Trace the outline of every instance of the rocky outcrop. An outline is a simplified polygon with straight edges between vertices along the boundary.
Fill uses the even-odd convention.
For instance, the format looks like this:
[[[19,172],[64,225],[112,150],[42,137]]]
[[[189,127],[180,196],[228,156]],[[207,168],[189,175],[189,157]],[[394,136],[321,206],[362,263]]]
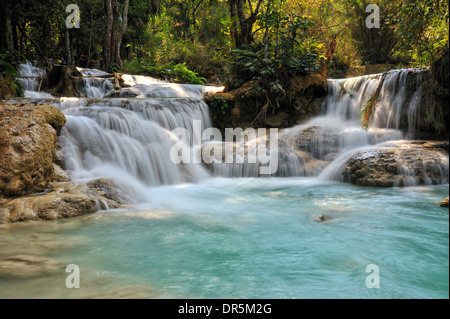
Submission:
[[[449,176],[448,155],[448,142],[402,141],[386,143],[382,146],[368,150],[360,151],[352,155],[345,165],[342,171],[342,177],[344,181],[363,186],[376,186],[380,187],[401,186],[409,186],[429,184],[440,184],[448,180]]]
[[[122,192],[112,180],[108,179],[97,179],[87,183],[65,182],[55,182],[50,184],[46,192],[39,194],[35,194],[12,199],[8,198],[0,199],[0,223],[8,223],[35,220],[52,220],[83,215],[93,213],[99,210],[104,209],[116,208],[130,201],[130,198]]]
[[[314,75],[298,76],[290,79],[290,84],[287,91],[287,96],[290,102],[290,106],[296,111],[291,110],[290,115],[295,117],[295,123],[289,123],[291,124],[300,124],[310,119],[311,117],[320,113],[320,108],[323,101],[322,97],[324,97],[327,93],[328,87],[328,83],[325,77],[319,74],[312,74]]]
[[[55,147],[58,135],[66,121],[65,117],[58,108],[47,105],[1,104],[0,110],[0,195],[15,196],[44,191],[53,179],[55,171],[53,160]]]
[[[239,127],[244,129],[251,127],[257,128],[264,127],[287,128],[304,122],[320,112],[320,108],[328,89],[328,83],[326,78],[319,74],[299,76],[289,79],[289,82],[285,89],[285,93],[283,97],[272,98],[266,112],[262,116],[258,116],[268,101],[268,96],[258,89],[259,85],[257,81],[251,81],[246,83],[241,87],[231,91],[212,94],[205,97],[205,102],[209,105],[214,125],[222,131],[226,128],[232,128]]]
[[[6,223],[33,220],[50,220],[76,216],[92,213],[102,209],[116,208],[125,203],[129,203],[131,199],[121,191],[116,183],[109,179],[99,179],[83,183],[70,182],[70,176],[64,169],[64,158],[57,138],[66,121],[65,117],[58,108],[47,105],[17,104],[0,104],[0,223]]]

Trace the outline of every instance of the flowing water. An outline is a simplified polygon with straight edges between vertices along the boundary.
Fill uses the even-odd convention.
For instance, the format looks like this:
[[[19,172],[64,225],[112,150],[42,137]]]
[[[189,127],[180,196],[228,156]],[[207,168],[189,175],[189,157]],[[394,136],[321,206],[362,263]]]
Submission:
[[[449,298],[449,212],[438,205],[448,193],[448,181],[442,178],[442,184],[399,188],[360,187],[340,182],[333,177],[344,161],[356,151],[383,143],[412,137],[418,112],[417,98],[405,99],[404,86],[405,71],[394,71],[385,78],[380,97],[381,103],[367,131],[360,129],[359,114],[362,106],[379,86],[381,75],[329,81],[329,94],[324,104],[323,114],[306,123],[279,133],[278,172],[272,178],[259,176],[260,163],[214,163],[208,168],[194,161],[183,164],[172,163],[169,155],[177,134],[175,129],[182,128],[193,137],[185,143],[193,160],[203,146],[198,134],[211,126],[208,106],[202,100],[203,95],[221,88],[166,83],[148,77],[123,76],[130,87],[115,98],[109,98],[113,87],[109,79],[90,77],[86,79],[82,98],[55,98],[30,89],[26,96],[30,101],[55,105],[65,113],[67,120],[61,138],[67,169],[74,181],[84,181],[103,176],[115,178],[134,199],[132,205],[117,209],[104,210],[91,215],[57,221],[0,225],[1,240],[0,258],[13,256],[30,266],[30,258],[40,258],[35,267],[14,267],[0,260],[0,298],[351,298]],[[81,289],[67,289],[65,267],[70,264],[79,265],[81,277]],[[380,271],[380,288],[368,288],[367,281],[372,272],[366,271],[369,265],[376,265]],[[402,134],[399,117],[406,109],[408,114],[408,124],[413,127]],[[105,75],[99,71],[81,69],[85,76]],[[40,76],[40,71],[27,66],[32,76]],[[439,163],[448,172],[448,157]]]

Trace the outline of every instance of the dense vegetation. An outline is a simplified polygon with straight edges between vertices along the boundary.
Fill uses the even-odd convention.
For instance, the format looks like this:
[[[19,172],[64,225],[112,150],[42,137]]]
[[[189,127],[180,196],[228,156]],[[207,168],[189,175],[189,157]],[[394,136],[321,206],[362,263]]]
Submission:
[[[249,0],[20,0],[3,0],[0,5],[0,53],[16,52],[30,60],[37,60],[49,67],[54,63],[65,63],[88,67],[99,67],[105,70],[149,74],[180,82],[203,83],[207,80],[212,83],[228,82],[230,87],[236,87],[253,78],[265,83],[261,89],[273,94],[283,94],[285,78],[289,76],[319,72],[333,76],[344,76],[361,66],[389,63],[392,67],[430,65],[448,43],[448,0]],[[80,7],[80,28],[66,28],[66,19],[71,12],[66,12],[66,6],[75,2]],[[367,28],[366,20],[370,13],[365,10],[372,3],[380,7],[380,28]]]

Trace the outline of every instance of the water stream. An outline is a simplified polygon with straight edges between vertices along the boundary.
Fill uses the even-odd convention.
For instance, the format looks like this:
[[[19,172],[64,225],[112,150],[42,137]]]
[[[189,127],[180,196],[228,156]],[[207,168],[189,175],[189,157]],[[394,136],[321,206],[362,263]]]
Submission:
[[[201,132],[212,126],[208,107],[202,99],[205,94],[222,88],[168,83],[147,77],[126,75],[123,79],[131,86],[118,97],[107,97],[113,89],[110,79],[86,77],[82,98],[56,98],[38,90],[32,78],[27,78],[26,91],[27,100],[59,107],[68,119],[60,138],[68,171],[74,181],[85,181],[100,177],[110,177],[120,181],[136,201],[131,206],[101,211],[91,215],[57,221],[0,225],[1,240],[0,259],[10,256],[33,256],[53,261],[54,267],[47,272],[24,273],[17,269],[13,271],[0,262],[0,298],[369,298],[449,298],[449,213],[438,204],[449,193],[448,182],[444,177],[441,184],[399,188],[360,187],[340,182],[335,174],[354,152],[388,142],[412,138],[418,110],[417,98],[405,99],[404,84],[406,71],[392,71],[386,78],[380,96],[381,101],[367,131],[360,128],[359,115],[362,106],[379,85],[381,74],[342,80],[329,80],[329,94],[323,106],[323,113],[304,124],[279,132],[280,147],[277,151],[279,169],[274,176],[259,176],[260,163],[214,163],[208,167],[199,163],[173,164],[169,155],[174,142],[174,129],[181,128],[195,136],[197,122]],[[65,267],[69,264],[79,265],[81,273],[81,289],[67,289]],[[374,264],[380,268],[380,288],[368,288],[366,267]],[[22,76],[42,76],[41,71],[28,65],[21,68]],[[400,131],[400,116],[407,110],[410,129]],[[198,139],[192,139],[188,146],[193,154],[198,153],[202,146]],[[85,76],[105,75],[101,71],[80,69]],[[448,156],[438,160],[444,171],[448,169]],[[325,222],[317,222],[320,215],[328,217]]]

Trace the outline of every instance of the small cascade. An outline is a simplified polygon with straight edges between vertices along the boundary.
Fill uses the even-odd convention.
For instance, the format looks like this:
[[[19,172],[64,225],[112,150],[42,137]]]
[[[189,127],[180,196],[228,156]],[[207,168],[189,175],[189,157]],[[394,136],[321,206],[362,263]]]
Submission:
[[[114,85],[110,79],[98,78],[92,77],[94,78],[83,78],[83,88],[81,93],[82,97],[93,98],[100,98],[104,97],[107,93],[112,91],[114,89]]]
[[[127,88],[139,92],[139,98],[105,98],[107,94],[114,91],[113,80],[107,77],[108,73],[96,70],[78,68],[83,77],[84,87],[82,91],[83,96],[78,98],[68,97],[57,98],[30,90],[27,100],[33,103],[53,105],[61,109],[66,116],[67,121],[60,138],[65,160],[66,169],[74,180],[86,180],[107,176],[119,180],[127,185],[131,185],[134,190],[152,186],[198,181],[211,175],[200,163],[177,163],[170,160],[170,153],[177,139],[172,130],[183,128],[193,137],[195,129],[194,123],[199,123],[198,129],[202,131],[211,126],[210,116],[208,107],[202,99],[204,94],[209,91],[214,92],[224,88],[166,83],[149,77],[131,76],[124,75]],[[28,65],[23,65],[24,74],[44,75]],[[193,139],[187,146],[191,154],[201,146]]]
[[[328,80],[328,95],[322,104],[322,113],[303,124],[277,132],[262,129],[242,132],[223,143],[223,137],[203,140],[200,135],[212,127],[208,106],[203,100],[204,95],[222,90],[222,87],[169,83],[146,76],[122,75],[124,82],[123,89],[114,90],[113,78],[103,71],[78,68],[83,77],[84,87],[80,98],[55,98],[46,93],[33,91],[37,89],[33,78],[27,83],[27,99],[34,103],[55,105],[65,113],[67,121],[61,136],[67,169],[74,180],[79,180],[109,176],[142,187],[198,181],[212,175],[226,177],[299,177],[318,176],[325,179],[342,180],[355,178],[349,174],[359,167],[358,161],[375,158],[380,167],[390,166],[383,161],[388,157],[395,165],[399,179],[395,181],[393,186],[443,183],[448,182],[448,156],[424,148],[416,149],[403,143],[388,147],[386,143],[391,143],[414,138],[420,108],[422,92],[419,69],[396,70],[385,73],[338,80]],[[183,142],[183,150],[188,150],[190,160],[179,163],[171,158],[174,146],[178,142],[180,128],[193,138]],[[361,128],[361,110],[378,89],[379,98],[367,131]],[[44,72],[28,64],[21,66],[21,73],[25,78],[43,76]],[[419,160],[413,158],[418,151],[425,153]],[[420,80],[411,81],[411,73]],[[346,178],[344,172],[350,172]]]
[[[68,120],[62,134],[62,141],[67,167],[74,179],[78,179],[99,176],[109,171],[118,171],[122,177],[128,175],[146,185],[152,186],[166,184],[172,184],[199,180],[208,176],[207,171],[199,164],[177,164],[171,161],[169,155],[175,139],[171,139],[172,130],[176,128],[184,128],[192,135],[194,130],[192,123],[199,121],[202,125],[202,130],[210,126],[209,112],[207,106],[202,100],[185,98],[171,99],[148,99],[144,100],[128,99],[75,99],[71,98],[54,105],[63,109]]]
[[[25,64],[21,64],[19,67],[20,76],[19,78],[21,82],[22,86],[24,90],[25,97],[39,97],[39,95],[33,93],[39,91],[40,83],[41,85],[42,78],[46,73],[45,71],[32,65],[30,61]]]
[[[414,135],[417,125],[417,117],[420,110],[420,105],[422,93],[422,84],[421,77],[422,69],[403,69],[399,70],[394,70],[387,72],[383,80],[379,98],[376,105],[376,109],[369,123],[369,127],[387,128],[391,128],[404,131],[407,135],[407,139],[414,139]]]
[[[353,78],[328,81],[328,94],[322,106],[322,113],[305,123],[280,132],[278,143],[278,171],[271,176],[319,176],[324,179],[343,180],[342,171],[354,154],[363,154],[359,157],[372,160],[370,156],[385,151],[381,157],[389,158],[395,162],[398,179],[392,186],[447,183],[448,179],[448,156],[441,152],[422,148],[417,149],[414,145],[405,146],[405,143],[395,146],[402,151],[391,153],[392,149],[386,149],[385,143],[392,141],[400,141],[404,139],[413,139],[417,123],[422,94],[421,81],[421,69],[408,69],[404,70],[395,70],[382,74],[369,75]],[[215,175],[227,177],[253,177],[262,176],[259,172],[260,164],[249,161],[246,155],[239,163],[212,163],[211,168]],[[367,130],[361,127],[361,110],[379,88],[379,96],[374,113]],[[415,152],[424,152],[423,160],[412,161]],[[251,145],[237,142],[235,148],[239,153],[239,145],[245,145],[247,151],[251,150]],[[416,76],[418,80],[410,81],[410,75]],[[419,165],[427,169],[418,169]],[[413,149],[409,154],[407,149]]]

